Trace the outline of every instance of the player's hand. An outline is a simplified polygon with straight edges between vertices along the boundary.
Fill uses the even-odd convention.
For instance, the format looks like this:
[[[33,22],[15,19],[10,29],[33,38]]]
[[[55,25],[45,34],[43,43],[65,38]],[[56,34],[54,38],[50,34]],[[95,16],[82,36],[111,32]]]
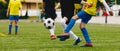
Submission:
[[[59,9],[57,8],[59,7],[55,7],[55,10]]]
[[[45,13],[45,9],[43,7],[42,9],[42,13]]]
[[[6,17],[8,17],[8,13],[7,12]]]
[[[81,4],[85,4],[88,3],[83,0],[81,2]]]
[[[88,8],[92,7],[93,5],[92,1],[91,3],[88,3]]]
[[[109,13],[112,17],[113,16],[113,12],[111,11],[109,11]]]
[[[20,13],[20,16],[22,16],[22,13]]]

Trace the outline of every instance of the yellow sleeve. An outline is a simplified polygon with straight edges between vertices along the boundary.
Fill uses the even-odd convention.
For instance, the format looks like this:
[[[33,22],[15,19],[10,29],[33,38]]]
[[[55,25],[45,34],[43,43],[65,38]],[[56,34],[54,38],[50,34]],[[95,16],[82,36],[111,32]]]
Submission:
[[[99,0],[101,2],[104,0]]]
[[[80,9],[81,8],[81,4],[79,4],[75,3],[74,5],[75,9]]]

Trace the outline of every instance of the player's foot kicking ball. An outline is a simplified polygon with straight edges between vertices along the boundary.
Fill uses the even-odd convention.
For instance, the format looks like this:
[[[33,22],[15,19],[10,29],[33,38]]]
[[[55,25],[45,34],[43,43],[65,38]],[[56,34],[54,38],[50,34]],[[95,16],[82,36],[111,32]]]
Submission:
[[[56,38],[56,36],[54,35],[52,35],[50,36],[51,40],[55,40]]]

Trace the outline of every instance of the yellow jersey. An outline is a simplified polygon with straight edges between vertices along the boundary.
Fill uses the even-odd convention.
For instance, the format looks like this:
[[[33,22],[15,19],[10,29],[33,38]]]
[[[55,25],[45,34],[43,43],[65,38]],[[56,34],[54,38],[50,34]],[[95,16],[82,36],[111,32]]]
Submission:
[[[92,6],[90,8],[87,4],[83,10],[87,13],[91,15],[96,15],[96,6],[98,1],[102,2],[102,0],[87,0],[87,3],[92,3]]]
[[[19,0],[15,0],[17,1],[13,0],[10,0],[9,3],[8,7],[10,10],[10,15],[19,15],[19,12],[21,6],[22,8],[21,1]]]

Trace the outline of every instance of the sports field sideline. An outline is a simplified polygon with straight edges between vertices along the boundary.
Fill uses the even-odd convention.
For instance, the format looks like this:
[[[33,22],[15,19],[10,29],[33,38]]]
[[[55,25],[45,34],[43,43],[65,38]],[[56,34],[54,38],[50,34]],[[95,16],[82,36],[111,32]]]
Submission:
[[[94,23],[101,24],[105,24],[105,17],[103,16],[95,16],[97,17],[94,16],[90,21],[89,23]],[[120,17],[120,16],[108,16],[108,19],[107,17],[108,24],[120,24],[120,19],[119,21]],[[35,22],[39,20],[37,19],[31,19],[33,20],[29,19],[20,19],[20,22],[29,22],[34,21],[32,22],[36,21]],[[58,22],[60,22],[61,18],[59,14],[55,21]],[[8,18],[7,20],[0,20],[0,22],[8,22]],[[82,20],[78,20],[77,23],[78,23]]]

